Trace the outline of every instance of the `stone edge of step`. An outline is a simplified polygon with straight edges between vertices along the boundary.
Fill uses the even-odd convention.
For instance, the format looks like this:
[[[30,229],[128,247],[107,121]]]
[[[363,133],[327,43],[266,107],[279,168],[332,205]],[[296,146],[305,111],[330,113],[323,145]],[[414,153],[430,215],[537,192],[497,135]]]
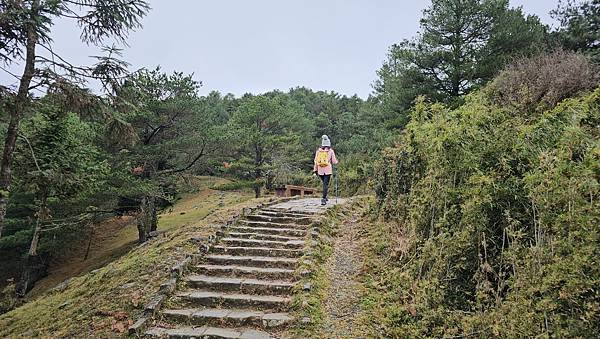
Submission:
[[[192,338],[198,338],[206,336],[212,336],[221,338],[240,339],[249,338],[256,339],[262,339],[273,338],[269,333],[250,328],[246,329],[235,329],[204,326],[195,327],[187,326],[174,329],[155,327],[148,329],[145,334],[146,336],[157,337],[165,337]]]
[[[242,309],[210,308],[189,308],[187,309],[172,309],[162,310],[161,313],[163,316],[188,319],[186,321],[192,321],[196,319],[205,321],[211,321],[218,320],[219,323],[224,324],[228,321],[234,322],[243,322],[253,321],[257,324],[259,323],[265,328],[272,328],[284,326],[293,322],[294,318],[290,313],[284,312],[266,312],[254,310]]]

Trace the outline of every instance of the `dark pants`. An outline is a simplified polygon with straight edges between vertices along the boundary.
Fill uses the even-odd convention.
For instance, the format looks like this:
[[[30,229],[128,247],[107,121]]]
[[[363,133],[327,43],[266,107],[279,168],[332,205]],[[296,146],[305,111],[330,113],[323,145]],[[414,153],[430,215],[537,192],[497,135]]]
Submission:
[[[331,175],[319,175],[323,183],[323,199],[327,199],[329,182],[330,182]]]

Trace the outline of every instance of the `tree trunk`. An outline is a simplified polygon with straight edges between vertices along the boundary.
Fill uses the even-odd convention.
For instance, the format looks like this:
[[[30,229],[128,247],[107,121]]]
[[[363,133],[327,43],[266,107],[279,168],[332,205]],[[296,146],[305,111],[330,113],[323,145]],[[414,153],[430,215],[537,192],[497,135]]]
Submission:
[[[158,223],[158,219],[156,203],[156,198],[154,197],[149,197],[149,206],[148,210],[149,216],[149,224],[150,222],[149,232],[153,232],[157,230]]]
[[[39,5],[39,1],[34,1],[31,8],[31,14],[30,23],[28,24],[27,33],[25,66],[13,107],[9,111],[10,119],[5,138],[5,143],[2,156],[0,163],[0,238],[1,238],[4,225],[12,179],[11,170],[12,159],[18,134],[20,121],[23,114],[28,105],[29,97],[29,89],[33,77],[35,73],[35,50],[38,38],[36,30],[33,23],[35,14],[33,13]]]
[[[16,283],[15,293],[17,297],[21,298],[25,297],[26,293],[31,290],[35,283],[47,275],[47,263],[38,255],[33,256],[27,256],[24,261],[23,268],[20,278],[17,284]]]
[[[86,250],[83,260],[84,261],[86,261],[88,259],[90,251],[91,245],[92,240],[93,240],[95,228],[94,223],[92,223],[90,229],[90,233]]]
[[[139,239],[139,243],[143,243],[147,241],[149,236],[149,233],[157,230],[158,218],[157,213],[156,202],[156,198],[152,196],[144,196],[141,201],[140,208],[137,220],[138,233]]]
[[[43,193],[41,202],[37,214],[35,227],[24,267],[19,281],[16,288],[16,293],[18,297],[24,297],[25,295],[31,288],[35,282],[45,275],[46,266],[41,260],[37,253],[42,225],[49,215],[49,210],[48,212],[46,193]]]
[[[140,244],[146,242],[148,238],[148,217],[147,206],[148,204],[147,199],[148,199],[145,195],[142,199],[140,206],[140,210],[138,214],[137,222],[138,234],[138,241]]]
[[[36,223],[33,236],[31,241],[30,246],[28,253],[29,256],[36,256],[39,242],[42,225],[43,221],[47,219],[49,212],[47,206],[47,202],[46,193],[43,193],[41,202],[40,203],[40,207],[37,213]]]

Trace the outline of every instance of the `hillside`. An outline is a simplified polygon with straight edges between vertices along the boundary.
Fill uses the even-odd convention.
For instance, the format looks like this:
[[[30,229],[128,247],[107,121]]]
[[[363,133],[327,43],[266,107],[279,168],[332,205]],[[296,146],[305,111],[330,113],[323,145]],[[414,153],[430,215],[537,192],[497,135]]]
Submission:
[[[137,231],[132,225],[118,229],[93,246],[88,261],[81,262],[81,249],[77,249],[55,263],[49,276],[39,282],[32,294],[34,300],[0,317],[0,337],[35,336],[40,337],[61,337],[76,336],[107,337],[123,333],[148,301],[151,294],[156,292],[169,273],[169,268],[186,254],[194,251],[194,245],[189,238],[196,236],[204,236],[214,233],[214,227],[245,207],[256,204],[262,200],[251,200],[248,194],[237,192],[222,192],[209,189],[215,180],[205,180],[198,193],[183,196],[171,210],[160,217],[159,226],[160,236],[141,246],[136,245]],[[53,290],[45,291],[73,275],[77,275]]]

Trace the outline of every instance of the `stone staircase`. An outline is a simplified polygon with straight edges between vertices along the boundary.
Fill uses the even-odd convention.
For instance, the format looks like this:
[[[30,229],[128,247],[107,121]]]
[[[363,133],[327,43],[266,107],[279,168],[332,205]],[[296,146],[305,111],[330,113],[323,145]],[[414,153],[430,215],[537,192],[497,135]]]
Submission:
[[[158,313],[156,319],[157,326],[146,330],[146,336],[155,337],[184,338],[274,338],[295,321],[290,311],[293,289],[300,277],[297,270],[303,257],[308,250],[310,241],[309,226],[315,219],[315,212],[294,210],[284,203],[260,210],[227,227],[220,235],[220,241],[211,247],[200,263],[192,267],[189,274],[184,275],[179,288]]]

